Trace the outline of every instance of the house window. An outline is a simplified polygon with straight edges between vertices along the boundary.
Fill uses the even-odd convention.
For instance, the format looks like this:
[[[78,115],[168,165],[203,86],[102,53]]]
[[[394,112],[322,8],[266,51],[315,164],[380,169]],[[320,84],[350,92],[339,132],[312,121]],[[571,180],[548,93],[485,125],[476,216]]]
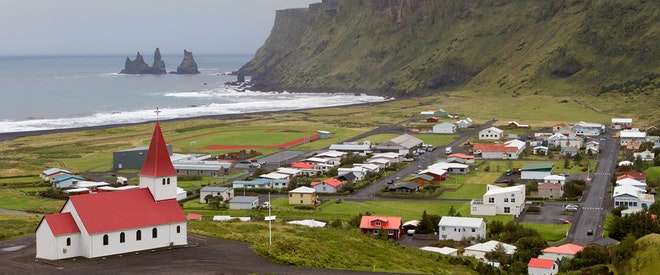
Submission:
[[[375,226],[381,226],[381,222],[380,221],[376,221],[375,224]]]
[[[178,226],[176,228],[176,233],[181,233],[181,228],[182,227]]]
[[[442,235],[442,239],[447,239],[447,235]]]
[[[473,228],[471,230],[473,233],[477,231],[475,230],[477,229]]]
[[[511,198],[511,202],[514,203],[515,203],[515,198]]]
[[[504,207],[504,213],[510,213],[510,207]]]
[[[440,230],[445,231],[446,229],[446,227],[444,226],[440,228],[442,229]]]
[[[303,198],[303,194],[300,194],[300,198]]]
[[[289,194],[290,199],[292,196],[292,194]]]
[[[136,241],[140,241],[142,237],[141,236],[141,230],[137,230],[136,233]]]
[[[504,198],[504,202],[508,202],[508,198]]]
[[[488,199],[489,204],[490,203],[494,203],[494,197],[493,199],[492,197]]]
[[[300,203],[301,204],[303,204],[303,200],[301,198]]]
[[[153,228],[152,231],[152,238],[157,238],[157,228]]]
[[[388,230],[388,235],[394,235],[394,230],[390,230],[392,229]]]
[[[122,232],[120,234],[120,243],[125,243],[125,234],[126,233]]]
[[[378,229],[374,229],[373,232],[374,235],[376,235],[380,232],[379,231]]]
[[[66,244],[67,246],[71,246],[71,238],[67,238],[66,240]]]
[[[107,234],[103,236],[103,244],[104,246],[108,245],[109,241],[109,238]]]

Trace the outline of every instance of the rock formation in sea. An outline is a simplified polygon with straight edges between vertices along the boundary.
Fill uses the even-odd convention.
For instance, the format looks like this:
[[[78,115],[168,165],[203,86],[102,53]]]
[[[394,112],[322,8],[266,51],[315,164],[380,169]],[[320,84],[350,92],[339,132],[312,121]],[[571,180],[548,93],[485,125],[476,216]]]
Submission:
[[[134,61],[127,57],[125,63],[125,68],[119,73],[124,74],[166,74],[165,64],[161,57],[160,53],[159,48],[156,48],[154,55],[154,59],[153,66],[149,67],[144,60],[142,55],[138,52]]]
[[[193,57],[193,56],[192,52],[188,52],[187,50],[184,50],[184,57],[181,63],[177,68],[176,74],[198,74],[200,73],[198,69],[198,67]]]

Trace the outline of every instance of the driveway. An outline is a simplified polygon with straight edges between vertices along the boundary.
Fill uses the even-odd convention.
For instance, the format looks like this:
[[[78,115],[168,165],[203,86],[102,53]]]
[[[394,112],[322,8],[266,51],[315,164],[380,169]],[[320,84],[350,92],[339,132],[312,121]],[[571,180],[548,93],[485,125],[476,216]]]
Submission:
[[[249,243],[211,238],[206,238],[206,245],[193,244],[186,247],[123,254],[92,259],[80,258],[51,261],[35,259],[35,235],[0,242],[0,274],[146,274],[293,274],[381,274],[379,273],[337,270],[300,268],[273,263],[257,255],[250,247]]]

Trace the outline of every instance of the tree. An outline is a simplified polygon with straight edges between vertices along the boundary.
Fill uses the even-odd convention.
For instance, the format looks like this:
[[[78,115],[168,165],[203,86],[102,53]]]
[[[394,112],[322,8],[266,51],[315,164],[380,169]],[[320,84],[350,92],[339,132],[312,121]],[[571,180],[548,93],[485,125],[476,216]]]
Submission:
[[[626,273],[622,270],[626,263],[631,258],[634,253],[636,249],[636,241],[635,237],[631,234],[629,234],[617,245],[612,248],[611,253],[612,262],[621,275]]]
[[[211,194],[207,194],[204,198],[205,201],[208,205],[213,198],[213,195]]]
[[[529,192],[534,192],[538,191],[538,182],[534,179],[532,179],[525,185],[526,189],[526,194],[528,195],[531,193]]]
[[[419,224],[418,225],[415,232],[421,234],[432,234],[432,233],[436,232],[438,223],[439,223],[441,217],[437,215],[428,215],[425,210],[422,215],[422,219],[421,219]]]
[[[485,253],[485,257],[490,261],[498,262],[503,265],[508,264],[511,262],[511,256],[507,254],[506,248],[504,247],[502,243],[498,243],[491,251]]]
[[[525,237],[521,238],[513,244],[517,247],[517,249],[513,256],[513,261],[520,261],[526,263],[532,258],[536,257],[541,254],[541,250],[545,249],[547,246],[546,240],[539,236],[534,236],[530,237]]]
[[[447,215],[450,216],[454,216],[456,215],[456,211],[453,205],[452,204],[449,210]]]
[[[220,203],[221,205],[224,201],[223,197],[221,196],[213,196],[209,203],[209,204],[211,207],[216,209],[220,207]]]
[[[592,246],[587,246],[581,251],[576,254],[574,258],[570,260],[570,266],[572,270],[576,270],[587,267],[593,266],[599,264],[607,264],[610,258],[607,249],[601,246],[594,245]]]

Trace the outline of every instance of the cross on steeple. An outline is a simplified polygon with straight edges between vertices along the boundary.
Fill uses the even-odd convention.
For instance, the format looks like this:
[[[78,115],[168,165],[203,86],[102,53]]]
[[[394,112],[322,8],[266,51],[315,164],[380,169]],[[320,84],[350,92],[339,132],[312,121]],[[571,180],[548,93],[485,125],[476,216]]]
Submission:
[[[159,119],[159,113],[163,111],[160,111],[158,107],[157,107],[155,112],[157,117],[157,122]]]

